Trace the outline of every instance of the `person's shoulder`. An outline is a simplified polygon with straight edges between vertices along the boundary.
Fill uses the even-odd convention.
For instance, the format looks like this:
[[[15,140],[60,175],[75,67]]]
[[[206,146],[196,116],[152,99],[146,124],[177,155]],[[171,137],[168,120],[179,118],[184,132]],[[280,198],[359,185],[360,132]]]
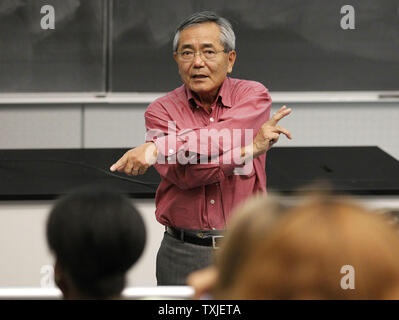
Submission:
[[[257,92],[268,92],[268,89],[260,82],[252,80],[239,79],[235,78],[228,78],[230,83],[230,87],[232,88],[232,91],[239,92],[239,93],[252,92],[256,91]]]
[[[167,103],[176,102],[176,100],[183,100],[186,96],[185,87],[186,86],[182,85],[181,86],[171,91],[160,97],[153,102],[155,102],[163,104]]]
[[[238,96],[243,97],[248,96],[254,93],[267,95],[269,98],[269,90],[260,82],[252,80],[248,80],[233,78],[228,78],[232,94]]]
[[[185,93],[185,89],[184,85],[181,86],[157,98],[152,102],[151,102],[147,108],[146,112],[162,109],[167,109],[176,105],[176,102],[180,101],[184,102]]]

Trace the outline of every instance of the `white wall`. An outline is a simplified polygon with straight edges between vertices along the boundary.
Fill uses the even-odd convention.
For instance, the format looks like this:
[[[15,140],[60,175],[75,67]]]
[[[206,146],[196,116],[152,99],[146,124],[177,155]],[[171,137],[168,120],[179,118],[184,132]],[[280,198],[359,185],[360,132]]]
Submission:
[[[374,145],[379,147],[397,159],[399,159],[399,103],[394,103],[327,103],[315,105],[300,103],[286,104],[293,109],[293,113],[282,122],[283,126],[290,130],[294,138],[292,141],[285,139],[281,139],[279,146],[357,146]],[[275,105],[273,109],[275,110],[277,106]]]
[[[88,148],[111,147],[128,147],[138,145],[144,141],[145,129],[143,115],[147,104],[91,104],[81,105],[77,104],[69,105],[0,105],[0,149],[29,148],[65,148],[84,147]],[[377,145],[399,160],[399,144],[397,140],[399,136],[399,102],[315,103],[295,103],[291,102],[286,105],[294,110],[292,114],[280,123],[291,131],[294,138],[291,142],[283,138],[279,141],[279,146],[344,146]],[[283,105],[284,101],[273,104],[273,112]]]
[[[80,105],[0,105],[0,149],[31,148],[75,148],[80,147],[82,132],[81,128],[82,114]]]
[[[0,287],[39,287],[48,273],[41,273],[43,266],[53,265],[54,260],[47,246],[45,235],[45,226],[49,211],[53,205],[53,201],[2,201],[0,205],[0,254],[1,258],[0,273]],[[155,265],[156,253],[162,239],[164,229],[160,224],[156,223],[154,215],[155,209],[154,200],[149,200],[134,200],[133,202],[144,218],[147,232],[147,242],[145,250],[139,261],[131,268],[128,274],[128,286],[156,286]]]

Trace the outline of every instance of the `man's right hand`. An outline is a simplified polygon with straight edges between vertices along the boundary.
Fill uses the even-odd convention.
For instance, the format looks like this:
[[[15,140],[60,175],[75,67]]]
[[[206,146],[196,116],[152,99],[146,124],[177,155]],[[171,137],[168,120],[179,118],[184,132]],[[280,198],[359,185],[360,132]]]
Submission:
[[[156,162],[157,154],[157,150],[155,144],[152,142],[148,142],[126,152],[116,163],[111,166],[110,171],[114,172],[115,171],[121,172],[124,171],[128,175],[140,175],[145,173],[150,166]]]
[[[258,133],[253,142],[253,159],[260,155],[268,151],[278,140],[281,133],[286,134],[287,138],[292,139],[290,132],[286,129],[278,125],[279,121],[291,113],[291,109],[287,109],[286,106],[283,106],[273,115],[271,119],[264,123]]]

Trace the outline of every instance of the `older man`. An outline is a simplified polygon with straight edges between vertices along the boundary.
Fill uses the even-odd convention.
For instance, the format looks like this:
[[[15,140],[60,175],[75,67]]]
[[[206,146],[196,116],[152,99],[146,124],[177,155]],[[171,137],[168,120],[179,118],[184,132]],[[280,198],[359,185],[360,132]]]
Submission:
[[[225,19],[211,12],[201,12],[192,15],[183,21],[176,31],[173,43],[173,55],[184,85],[151,103],[145,113],[147,132],[146,143],[129,151],[111,167],[111,171],[122,171],[130,175],[142,174],[153,164],[162,178],[156,194],[156,218],[166,229],[157,257],[157,285],[181,285],[186,283],[186,277],[191,272],[211,264],[212,250],[217,247],[217,242],[222,235],[233,207],[255,193],[266,193],[265,159],[267,150],[277,141],[281,132],[291,139],[289,131],[278,125],[278,121],[292,111],[284,106],[269,120],[271,99],[266,88],[258,82],[230,78],[226,75],[231,73],[236,59],[235,36],[230,23]]]

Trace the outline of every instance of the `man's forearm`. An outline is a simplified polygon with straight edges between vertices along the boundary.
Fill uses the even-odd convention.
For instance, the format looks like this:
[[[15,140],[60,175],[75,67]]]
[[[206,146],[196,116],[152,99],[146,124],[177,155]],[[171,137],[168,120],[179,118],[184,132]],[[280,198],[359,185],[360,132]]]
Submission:
[[[264,150],[264,148],[260,147],[257,146],[256,143],[253,143],[247,146],[241,147],[241,158],[242,162],[244,162],[249,159],[254,159],[266,152],[268,150]],[[158,150],[156,147],[155,143],[151,142],[150,142],[153,146],[151,149],[153,158],[156,159],[158,155]]]
[[[249,145],[241,148],[241,157],[243,160],[244,161],[251,158],[252,159],[254,159],[258,157],[267,151],[267,150],[262,149],[257,147],[255,143],[253,143]]]

